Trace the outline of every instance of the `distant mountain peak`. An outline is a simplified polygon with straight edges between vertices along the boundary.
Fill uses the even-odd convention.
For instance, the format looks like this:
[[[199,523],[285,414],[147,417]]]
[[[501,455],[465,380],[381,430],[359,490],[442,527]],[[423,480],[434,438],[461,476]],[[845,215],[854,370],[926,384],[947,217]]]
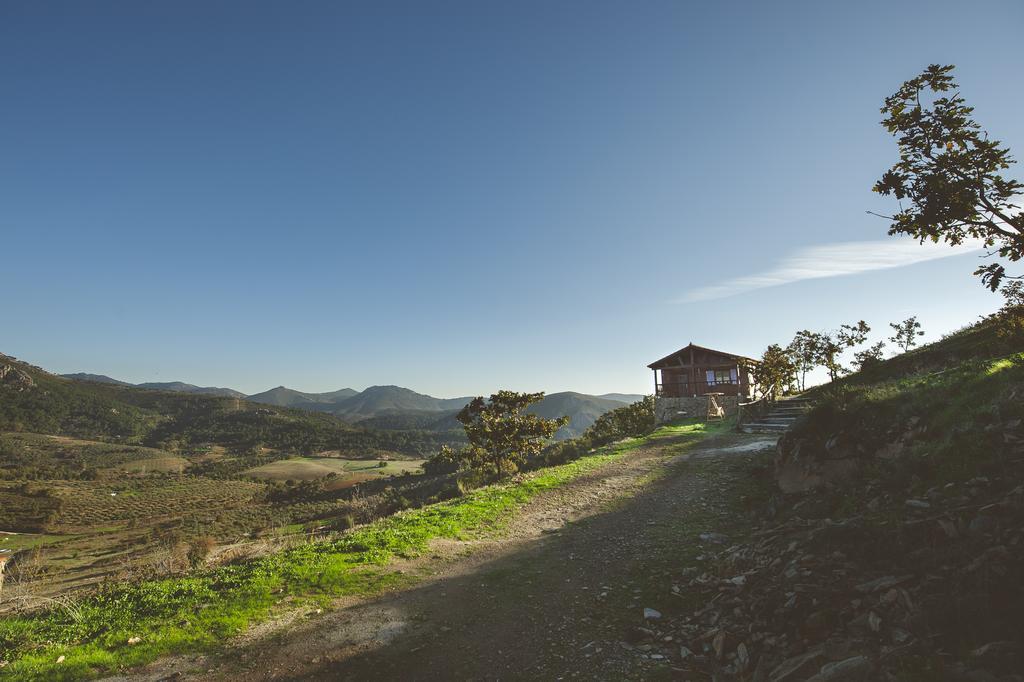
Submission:
[[[239,398],[244,398],[245,394],[230,388],[214,387],[202,387],[187,383],[178,381],[171,382],[149,382],[136,384],[136,387],[145,389],[187,393],[192,393],[217,396]]]
[[[128,386],[133,385],[128,382],[121,381],[105,375],[93,374],[89,373],[79,372],[80,373],[61,374],[62,377],[79,381],[88,381],[96,383],[102,383]]]
[[[255,402],[274,405],[280,407],[293,407],[318,411],[331,411],[331,406],[338,402],[359,394],[354,389],[346,388],[324,393],[307,393],[288,388],[282,385],[260,393],[249,395],[246,399]]]

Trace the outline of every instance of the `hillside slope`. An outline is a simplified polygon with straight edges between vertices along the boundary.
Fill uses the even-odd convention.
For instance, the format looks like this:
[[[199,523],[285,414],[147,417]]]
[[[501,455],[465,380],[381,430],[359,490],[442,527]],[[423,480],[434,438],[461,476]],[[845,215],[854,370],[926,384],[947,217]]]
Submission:
[[[64,378],[81,381],[110,384],[122,386],[133,386],[139,388],[174,392],[193,393],[226,397],[244,398],[245,394],[230,388],[216,387],[203,387],[188,383],[178,381],[166,382],[149,382],[134,384],[103,375],[80,372],[58,375]]]
[[[246,398],[245,394],[230,388],[216,387],[203,387],[183,382],[174,381],[176,382],[147,382],[134,385],[138,388],[176,392],[191,393],[238,398]]]
[[[305,454],[334,449],[355,458],[390,452],[420,457],[432,455],[441,445],[453,442],[447,434],[424,431],[374,431],[353,425],[328,414],[262,405],[233,397],[149,389],[65,378],[8,356],[0,355],[0,431],[30,432],[118,442],[173,450],[218,444],[238,452],[252,453],[269,448],[276,457],[291,452]]]
[[[457,411],[470,401],[472,397],[441,399],[418,393],[403,387],[389,385],[387,386],[372,386],[353,396],[337,403],[330,410],[332,414],[354,421],[365,418],[388,414],[409,412],[413,413]]]
[[[641,400],[646,396],[642,394],[609,393],[608,393],[594,396],[598,398],[620,402],[626,404],[631,404]]]
[[[621,407],[626,403],[615,400],[604,399],[593,396],[572,392],[562,392],[547,395],[539,402],[529,407],[526,411],[548,419],[558,418],[564,416],[569,417],[569,423],[560,429],[556,435],[556,439],[572,438],[580,435],[602,415],[611,410]]]
[[[79,373],[62,374],[61,377],[79,381],[89,381],[99,383],[106,383],[110,384],[128,386],[132,384],[108,376],[81,372]]]
[[[694,610],[668,624],[668,635],[688,641],[708,631],[718,658],[700,666],[707,673],[749,674],[755,663],[773,679],[858,680],[1011,680],[1024,668],[1024,376],[1024,352],[1000,322],[990,320],[811,392],[818,405],[779,440],[773,474],[777,492],[754,515],[766,527],[746,540],[721,549],[705,568],[679,588],[704,594]]]

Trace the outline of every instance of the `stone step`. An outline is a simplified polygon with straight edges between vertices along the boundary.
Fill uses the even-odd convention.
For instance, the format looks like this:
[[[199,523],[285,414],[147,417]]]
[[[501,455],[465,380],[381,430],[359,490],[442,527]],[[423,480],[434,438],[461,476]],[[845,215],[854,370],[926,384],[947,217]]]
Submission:
[[[752,423],[744,424],[742,429],[745,433],[774,432],[782,433],[788,430],[789,425],[787,424],[760,422],[754,422]]]
[[[761,422],[773,423],[777,423],[789,425],[795,423],[797,419],[795,417],[783,416],[769,414],[760,419]]]

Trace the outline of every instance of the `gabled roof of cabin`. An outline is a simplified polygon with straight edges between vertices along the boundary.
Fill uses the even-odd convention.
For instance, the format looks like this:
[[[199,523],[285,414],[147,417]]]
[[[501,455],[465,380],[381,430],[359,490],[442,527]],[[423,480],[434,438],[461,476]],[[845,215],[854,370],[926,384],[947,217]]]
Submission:
[[[759,361],[755,359],[701,346],[691,343],[686,346],[648,365],[649,369],[661,369],[668,361],[685,352],[691,350],[707,352],[723,356],[732,360],[749,362],[750,363],[758,363]],[[674,362],[672,366],[678,366]]]

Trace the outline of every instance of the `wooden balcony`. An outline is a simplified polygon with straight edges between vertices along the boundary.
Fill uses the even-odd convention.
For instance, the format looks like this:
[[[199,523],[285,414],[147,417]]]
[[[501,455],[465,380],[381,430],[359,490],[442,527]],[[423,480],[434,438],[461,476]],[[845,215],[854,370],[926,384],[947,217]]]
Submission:
[[[706,395],[710,393],[720,393],[727,396],[748,396],[750,392],[750,385],[740,381],[723,380],[719,381],[698,381],[694,382],[684,381],[656,383],[656,396],[663,397],[694,397]]]

